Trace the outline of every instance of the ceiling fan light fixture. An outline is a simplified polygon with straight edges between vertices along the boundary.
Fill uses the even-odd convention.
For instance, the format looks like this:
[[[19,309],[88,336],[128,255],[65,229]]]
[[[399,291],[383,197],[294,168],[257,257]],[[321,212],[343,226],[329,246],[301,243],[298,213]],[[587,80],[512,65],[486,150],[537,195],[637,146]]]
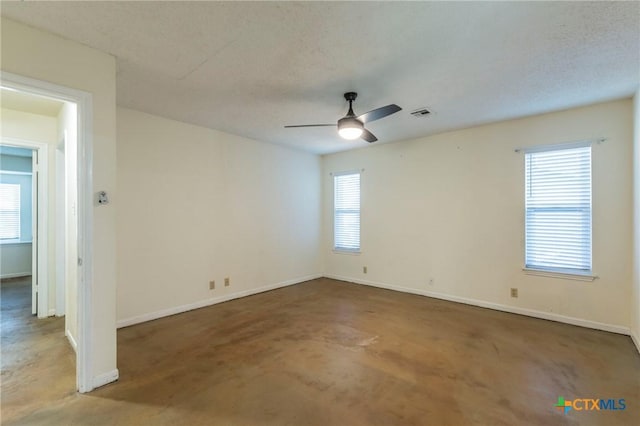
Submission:
[[[376,136],[364,128],[364,123],[368,123],[388,116],[402,110],[397,104],[390,104],[370,111],[362,115],[356,116],[352,107],[353,102],[357,97],[357,93],[353,92],[348,92],[344,94],[345,101],[349,102],[349,109],[346,115],[337,121],[337,126],[338,134],[343,138],[349,140],[354,140],[360,138],[367,142],[372,143],[378,140]],[[332,127],[332,124],[308,124],[306,125],[293,125],[283,126],[286,128],[312,127]]]
[[[353,140],[361,137],[364,128],[363,123],[358,120],[354,117],[346,117],[338,121],[338,132],[341,137],[348,140]]]

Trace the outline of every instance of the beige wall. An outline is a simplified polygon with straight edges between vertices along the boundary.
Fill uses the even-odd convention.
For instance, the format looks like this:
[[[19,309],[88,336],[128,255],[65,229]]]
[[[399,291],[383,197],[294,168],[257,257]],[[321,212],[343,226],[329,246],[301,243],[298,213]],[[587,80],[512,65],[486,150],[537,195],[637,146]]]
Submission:
[[[249,293],[272,286],[301,281],[322,274],[320,247],[321,207],[320,157],[122,108],[118,108],[118,184],[119,208],[117,217],[118,247],[118,318],[120,325],[126,325],[200,306],[226,298]],[[209,290],[209,280],[216,280],[216,290]],[[232,284],[225,288],[222,281],[229,276]]]
[[[323,164],[324,196],[324,239],[325,273],[330,276],[425,294],[435,294],[462,301],[479,302],[496,307],[509,307],[580,319],[613,326],[617,330],[628,330],[630,322],[631,273],[632,169],[632,107],[630,99],[467,129],[419,139],[325,156]],[[593,146],[593,270],[600,277],[592,283],[527,275],[523,274],[524,184],[524,158],[514,148],[567,142],[603,136],[607,142]],[[359,256],[332,253],[332,188],[330,172],[363,169],[362,182],[362,252]],[[519,299],[509,298],[510,287],[519,288]],[[368,266],[368,274],[363,274],[363,266]]]
[[[91,333],[92,339],[90,349],[92,356],[91,375],[98,381],[105,377],[112,377],[116,367],[116,339],[115,316],[116,273],[115,252],[116,238],[115,213],[117,196],[114,192],[116,187],[115,98],[115,57],[48,33],[2,18],[1,34],[2,70],[16,74],[41,80],[91,93],[93,97],[93,123],[92,131],[93,153],[93,191],[106,190],[112,194],[112,203],[106,206],[95,207],[93,214],[93,255]]]
[[[633,211],[634,225],[634,230],[633,234],[634,240],[633,261],[632,306],[632,313],[631,326],[632,336],[639,352],[640,352],[640,88],[634,96],[633,120],[634,126],[633,153],[633,164],[634,170],[633,179],[634,185],[633,189],[634,195],[634,207]]]

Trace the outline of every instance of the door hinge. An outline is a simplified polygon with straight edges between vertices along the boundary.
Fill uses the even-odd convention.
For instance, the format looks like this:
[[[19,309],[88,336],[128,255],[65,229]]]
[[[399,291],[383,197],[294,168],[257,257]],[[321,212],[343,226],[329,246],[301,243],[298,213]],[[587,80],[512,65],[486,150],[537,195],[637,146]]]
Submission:
[[[78,266],[82,266],[83,263],[82,258],[78,258]]]

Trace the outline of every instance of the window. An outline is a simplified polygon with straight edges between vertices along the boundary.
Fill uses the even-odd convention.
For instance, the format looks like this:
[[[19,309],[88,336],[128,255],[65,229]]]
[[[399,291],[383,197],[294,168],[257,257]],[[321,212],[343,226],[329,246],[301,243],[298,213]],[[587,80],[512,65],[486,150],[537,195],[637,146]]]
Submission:
[[[20,239],[20,184],[12,184],[0,183],[0,240]]]
[[[338,251],[356,252],[360,252],[360,173],[349,172],[349,173],[334,174],[334,249]]]
[[[591,178],[591,146],[576,146],[543,150],[532,150],[525,153],[525,163],[526,213],[525,220],[525,268],[577,274],[590,274],[592,266],[592,245]]]

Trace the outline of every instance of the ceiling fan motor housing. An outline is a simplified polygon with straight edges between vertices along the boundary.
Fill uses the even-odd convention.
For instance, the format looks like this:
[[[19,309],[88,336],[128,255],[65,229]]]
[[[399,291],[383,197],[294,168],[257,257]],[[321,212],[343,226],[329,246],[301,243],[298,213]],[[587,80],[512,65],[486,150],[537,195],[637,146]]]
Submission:
[[[343,127],[356,128],[363,129],[364,127],[363,123],[354,116],[346,116],[338,120],[338,129],[345,128]]]

